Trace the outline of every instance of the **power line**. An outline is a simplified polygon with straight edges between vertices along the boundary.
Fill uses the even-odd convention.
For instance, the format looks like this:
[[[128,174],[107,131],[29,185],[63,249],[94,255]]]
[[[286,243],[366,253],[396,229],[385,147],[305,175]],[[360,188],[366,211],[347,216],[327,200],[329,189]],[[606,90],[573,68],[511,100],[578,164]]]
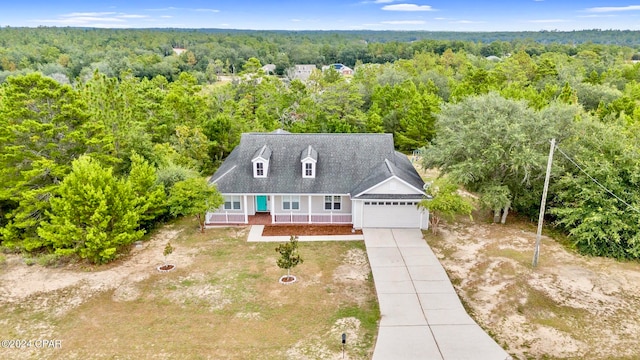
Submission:
[[[596,179],[589,174],[576,162],[571,158],[556,145],[556,149],[567,159],[577,167],[581,171],[595,183],[608,193],[623,203],[636,212],[640,213],[640,210],[639,210],[622,199],[602,184]]]

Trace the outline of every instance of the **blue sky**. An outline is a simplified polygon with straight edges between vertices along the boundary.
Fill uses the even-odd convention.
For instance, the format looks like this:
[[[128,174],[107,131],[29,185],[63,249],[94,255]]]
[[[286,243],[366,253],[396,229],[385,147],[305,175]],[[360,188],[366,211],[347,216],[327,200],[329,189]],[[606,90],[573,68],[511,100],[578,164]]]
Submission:
[[[150,27],[256,29],[267,30],[417,30],[440,31],[518,31],[604,29],[640,30],[640,0],[623,1],[611,0],[586,0],[582,1],[552,0],[494,0],[328,0],[320,1],[298,0],[264,1],[254,0],[159,0],[151,1],[95,0],[91,1],[69,0],[16,0],[0,6],[0,27],[76,26],[115,28],[146,28]]]

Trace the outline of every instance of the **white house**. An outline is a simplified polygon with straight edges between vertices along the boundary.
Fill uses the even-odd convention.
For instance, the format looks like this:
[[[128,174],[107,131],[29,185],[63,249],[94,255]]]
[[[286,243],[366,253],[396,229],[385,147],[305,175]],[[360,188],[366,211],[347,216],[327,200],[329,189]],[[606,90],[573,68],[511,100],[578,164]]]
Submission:
[[[210,184],[214,184],[225,198],[224,204],[217,210],[207,213],[206,220],[207,225],[226,224],[248,224],[253,216],[267,217],[271,224],[351,224],[356,229],[375,227],[408,228],[428,228],[428,212],[417,208],[417,204],[425,195],[422,179],[406,156],[394,150],[392,134],[293,134],[283,131],[271,133],[243,133],[239,144],[210,179]]]
[[[330,68],[334,68],[337,72],[344,76],[353,75],[354,73],[353,69],[349,68],[349,67],[342,64],[333,64],[331,65],[323,66],[321,71],[324,71]]]
[[[304,81],[308,80],[313,71],[317,69],[316,65],[310,64],[306,64],[302,65],[294,65],[292,78]]]

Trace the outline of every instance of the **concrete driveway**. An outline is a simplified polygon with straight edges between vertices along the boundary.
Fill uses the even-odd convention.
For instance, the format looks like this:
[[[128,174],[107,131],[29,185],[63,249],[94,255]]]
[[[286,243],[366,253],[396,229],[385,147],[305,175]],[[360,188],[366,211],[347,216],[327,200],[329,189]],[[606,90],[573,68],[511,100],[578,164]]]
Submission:
[[[417,359],[503,360],[512,358],[469,317],[456,294],[446,273],[418,229],[363,229],[364,238],[377,292],[382,317],[373,357],[374,360],[398,359],[406,360]]]

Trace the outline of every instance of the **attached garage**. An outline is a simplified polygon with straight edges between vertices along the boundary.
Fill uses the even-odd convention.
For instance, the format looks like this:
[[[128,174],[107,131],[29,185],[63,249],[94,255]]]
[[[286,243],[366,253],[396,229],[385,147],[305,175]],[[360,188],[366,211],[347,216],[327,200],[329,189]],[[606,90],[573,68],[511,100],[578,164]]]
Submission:
[[[418,209],[416,205],[417,201],[384,200],[376,201],[362,201],[362,214],[361,219],[363,228],[426,228],[428,225],[428,216],[425,211]]]

